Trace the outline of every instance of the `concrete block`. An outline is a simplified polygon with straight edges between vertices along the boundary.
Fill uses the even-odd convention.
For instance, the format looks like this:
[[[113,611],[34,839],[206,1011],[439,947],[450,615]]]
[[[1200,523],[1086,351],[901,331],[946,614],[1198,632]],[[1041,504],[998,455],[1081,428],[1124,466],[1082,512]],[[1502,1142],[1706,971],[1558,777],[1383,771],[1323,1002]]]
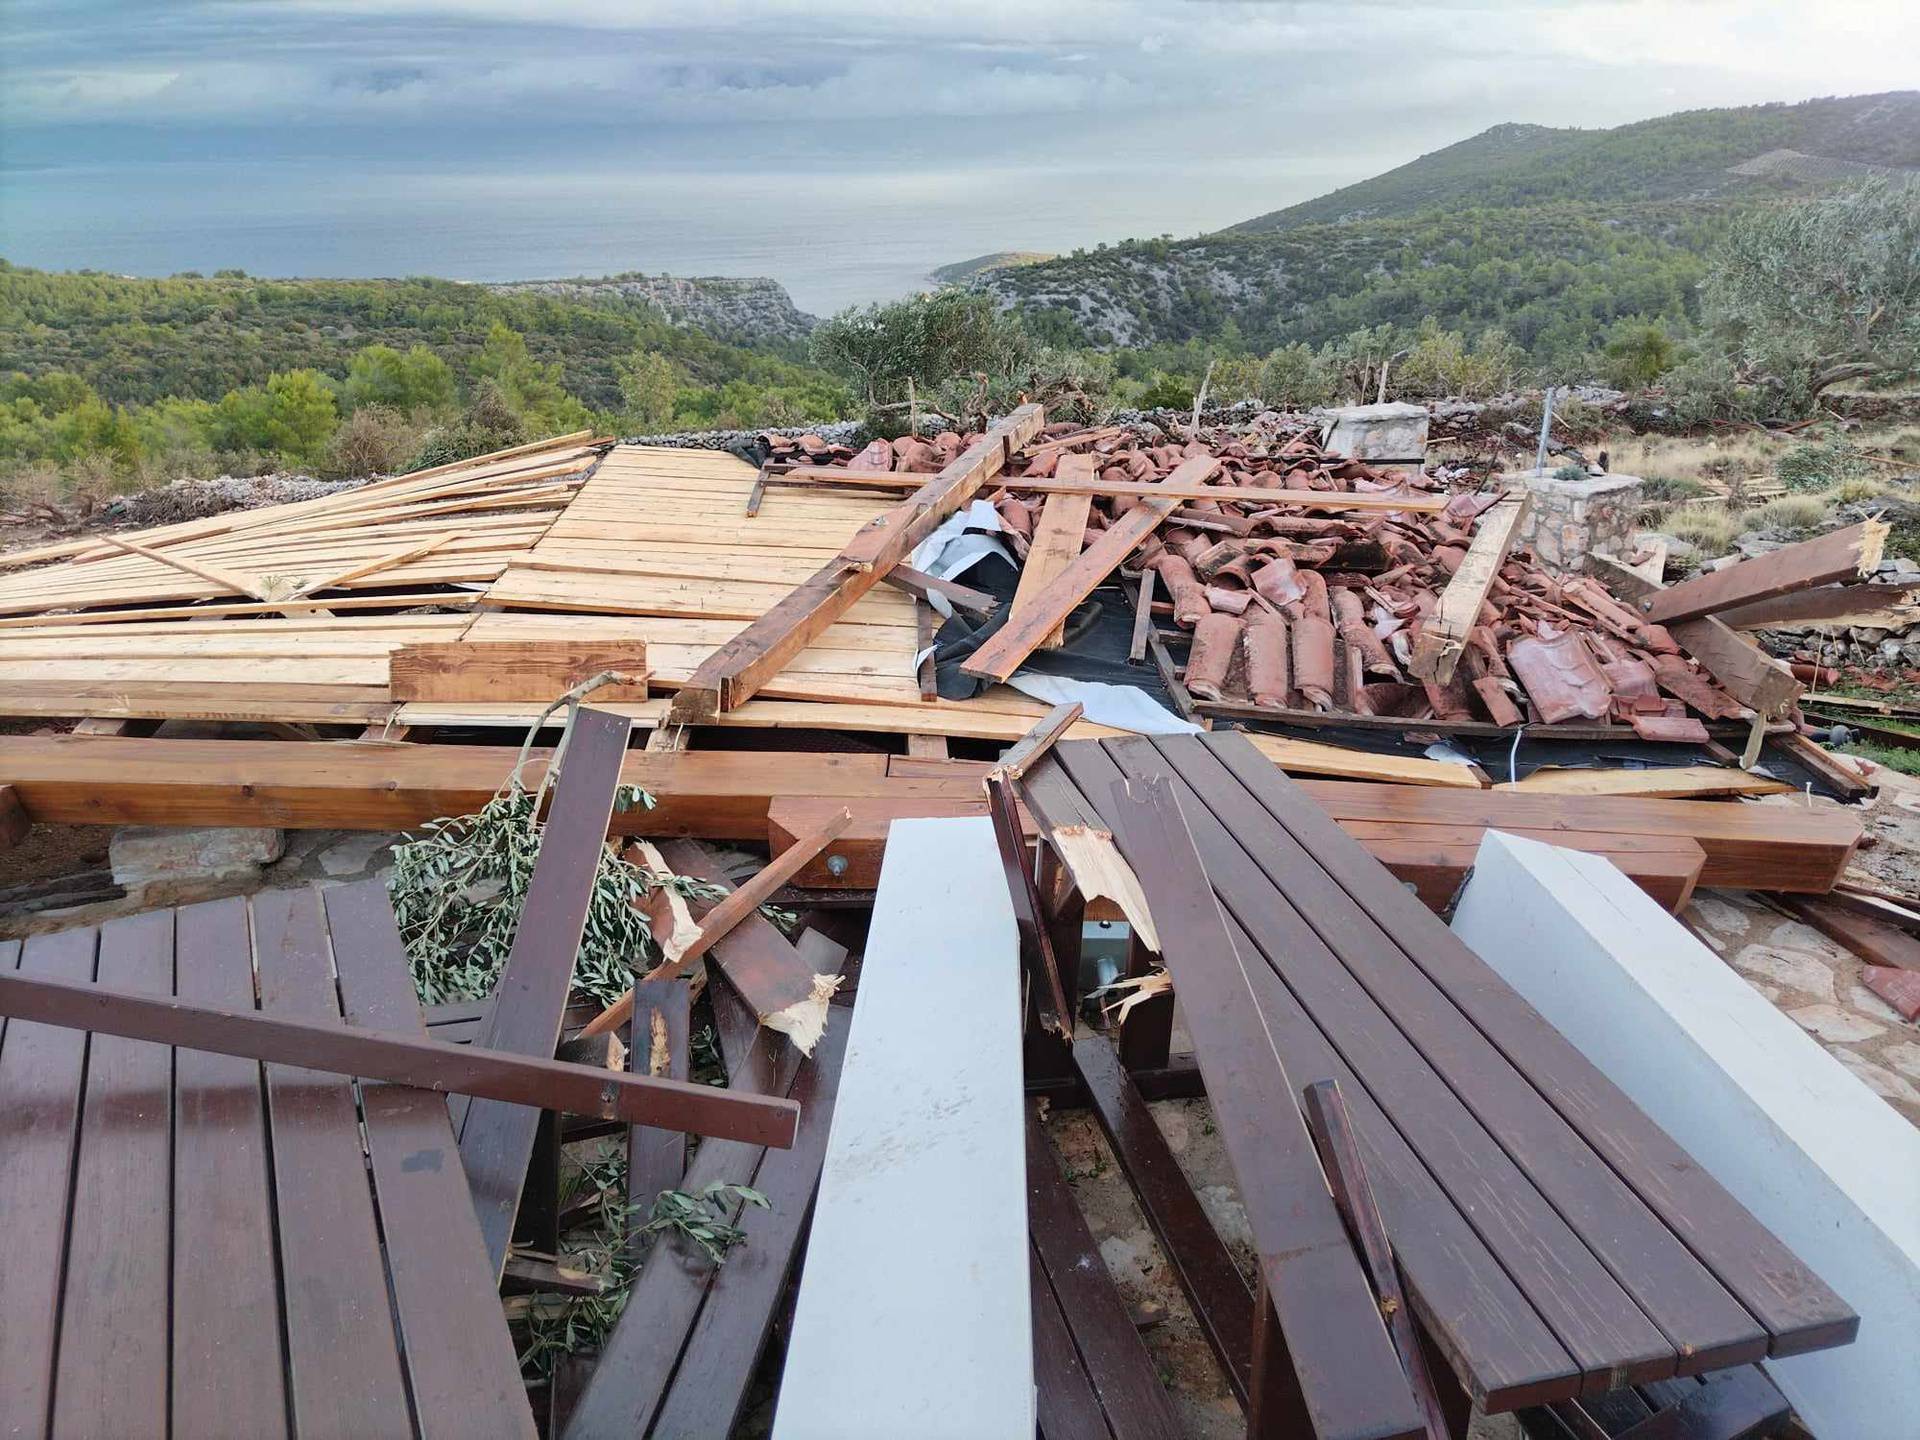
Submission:
[[[1914,1337],[1920,1334],[1920,1131],[1603,859],[1488,831],[1452,924],[1457,933],[1860,1315],[1858,1339],[1848,1346],[1762,1362],[1810,1429],[1821,1437],[1910,1435],[1920,1408],[1920,1366],[1914,1365]]]
[[[1423,460],[1430,413],[1422,406],[1398,402],[1335,408],[1327,411],[1327,448],[1334,453],[1361,460]],[[1385,468],[1414,470],[1415,466]]]
[[[131,891],[155,884],[206,880],[247,874],[279,858],[284,850],[284,831],[269,827],[123,827],[114,833],[109,844],[109,858],[114,881]]]

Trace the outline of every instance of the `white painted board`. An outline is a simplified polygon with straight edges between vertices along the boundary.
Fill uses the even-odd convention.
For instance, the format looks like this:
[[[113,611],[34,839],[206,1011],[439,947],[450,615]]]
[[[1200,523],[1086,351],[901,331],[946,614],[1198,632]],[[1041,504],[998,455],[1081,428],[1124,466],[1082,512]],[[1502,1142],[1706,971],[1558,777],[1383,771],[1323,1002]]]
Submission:
[[[1763,1363],[1813,1432],[1825,1438],[1920,1435],[1920,1132],[1604,859],[1489,830],[1453,921],[1457,933],[1861,1315],[1859,1338],[1850,1346]]]
[[[1029,1440],[1035,1433],[1025,1162],[1021,995],[1016,924],[991,824],[987,818],[897,819],[890,828],[772,1432],[780,1440]]]

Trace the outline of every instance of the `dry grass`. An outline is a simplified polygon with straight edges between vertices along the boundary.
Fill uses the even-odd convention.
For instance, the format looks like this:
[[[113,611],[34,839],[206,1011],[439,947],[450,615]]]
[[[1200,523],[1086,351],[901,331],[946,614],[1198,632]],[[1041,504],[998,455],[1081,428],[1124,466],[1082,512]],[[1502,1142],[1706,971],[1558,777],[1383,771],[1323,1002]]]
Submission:
[[[1611,437],[1606,447],[1609,451],[1609,468],[1613,473],[1639,476],[1647,479],[1726,482],[1730,477],[1750,477],[1770,472],[1774,458],[1786,448],[1786,443],[1756,431],[1741,431],[1725,437],[1699,438],[1655,435]]]
[[[1876,499],[1896,492],[1900,488],[1890,482],[1869,477],[1847,480],[1821,493],[1836,504],[1854,503]]]
[[[1771,501],[1746,515],[1742,521],[1745,528],[1761,529],[1805,530],[1819,526],[1829,518],[1832,499],[1831,492],[1823,491],[1785,496]]]
[[[1729,550],[1737,536],[1746,528],[1745,518],[1725,506],[1711,505],[1679,506],[1668,516],[1662,527],[1666,533],[1695,545],[1710,556],[1722,554]]]

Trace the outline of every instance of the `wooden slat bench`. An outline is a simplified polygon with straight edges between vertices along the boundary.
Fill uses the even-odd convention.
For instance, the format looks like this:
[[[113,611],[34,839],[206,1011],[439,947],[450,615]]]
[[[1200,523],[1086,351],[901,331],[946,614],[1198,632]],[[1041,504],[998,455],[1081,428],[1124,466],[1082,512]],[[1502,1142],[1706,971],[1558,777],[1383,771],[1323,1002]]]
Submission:
[[[1293,1081],[1338,1081],[1418,1318],[1459,1382],[1489,1411],[1511,1410],[1847,1343],[1858,1323],[1848,1307],[1520,999],[1329,816],[1240,737],[1225,735],[1064,743],[1027,778],[1026,799],[1045,828],[1079,824],[1112,829],[1115,784],[1163,778],[1173,784],[1260,1013]]]
[[[0,1432],[8,1435],[533,1436],[535,1427],[458,1158],[444,1095],[13,1019],[0,1030],[0,1200],[9,1238],[0,1249]],[[367,882],[326,891],[277,891],[144,914],[0,947],[0,968],[237,1007],[261,1010],[392,1032],[422,1027],[384,887]]]

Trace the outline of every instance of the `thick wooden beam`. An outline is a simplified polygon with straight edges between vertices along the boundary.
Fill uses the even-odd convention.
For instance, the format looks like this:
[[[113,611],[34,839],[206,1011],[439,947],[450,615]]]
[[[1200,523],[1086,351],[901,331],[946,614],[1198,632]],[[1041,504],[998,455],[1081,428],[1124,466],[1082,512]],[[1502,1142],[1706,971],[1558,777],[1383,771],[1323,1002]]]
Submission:
[[[1785,713],[1805,690],[1786,665],[1772,658],[1717,617],[1706,616],[1669,625],[1671,636],[1737,701],[1769,719]],[[1589,570],[1616,594],[1631,604],[1642,605],[1665,591],[1663,587],[1647,579],[1614,558],[1596,553],[1588,556]]]
[[[1530,496],[1522,492],[1510,495],[1480,515],[1468,552],[1414,639],[1410,668],[1415,676],[1443,685],[1450,682],[1492,585],[1516,537],[1518,527],[1528,508]]]
[[[1879,563],[1890,528],[1886,523],[1870,520],[1669,587],[1641,602],[1639,609],[1651,620],[1668,625],[1816,586],[1872,575]]]
[[[705,660],[676,693],[671,712],[672,724],[694,724],[740,706],[878,583],[947,517],[967,502],[985,482],[1005,468],[1013,453],[1039,430],[1045,418],[1039,405],[1026,405],[991,428],[976,444],[923,483],[912,495],[858,532],[838,556]]]
[[[1009,622],[1018,623],[1049,582],[1076,559],[1083,546],[1093,498],[1092,493],[1059,493],[1047,497],[1020,573]],[[1071,454],[1060,457],[1058,475],[1069,481],[1090,482],[1094,473],[1094,459],[1091,455]],[[1042,648],[1057,648],[1064,642],[1064,620],[1043,639]]]
[[[25,809],[13,787],[0,784],[0,849],[9,848],[24,839],[31,825]]]
[[[1813,588],[1720,612],[1718,618],[1735,629],[1784,628],[1805,625],[1874,627],[1901,630],[1920,622],[1920,584],[1844,584]]]
[[[1009,478],[1003,488],[1018,494],[1085,495],[1097,498],[1139,497],[1184,500],[1204,499],[1315,510],[1438,513],[1444,511],[1451,497],[1445,494],[1404,496],[1371,492],[1356,492],[1184,483],[1169,488],[1164,482],[1111,482],[1097,479],[1083,480],[1063,475],[1052,479]],[[786,479],[858,479],[864,484],[897,482],[902,489],[921,477],[856,471],[827,467],[797,466],[783,473]],[[1030,457],[1045,447],[1027,447]],[[1083,457],[1065,456],[1063,461]]]
[[[315,1022],[0,970],[0,1015],[22,1020],[420,1088],[779,1147],[791,1144],[799,1108],[786,1101],[738,1094],[713,1087],[505,1053],[392,1032],[342,1028],[338,1023]]]
[[[389,691],[395,702],[455,703],[520,701],[543,704],[552,702],[595,675],[611,671],[614,677],[585,698],[609,702],[643,701],[648,693],[646,647],[644,641],[546,640],[452,640],[399,646],[389,656]]]
[[[1005,623],[960,666],[964,674],[1005,682],[1058,625],[1146,539],[1176,507],[1177,500],[1161,494],[1127,511],[1040,592],[1032,597],[1024,614],[1010,613]],[[1219,459],[1206,455],[1181,462],[1161,485],[1195,484],[1219,470]]]

